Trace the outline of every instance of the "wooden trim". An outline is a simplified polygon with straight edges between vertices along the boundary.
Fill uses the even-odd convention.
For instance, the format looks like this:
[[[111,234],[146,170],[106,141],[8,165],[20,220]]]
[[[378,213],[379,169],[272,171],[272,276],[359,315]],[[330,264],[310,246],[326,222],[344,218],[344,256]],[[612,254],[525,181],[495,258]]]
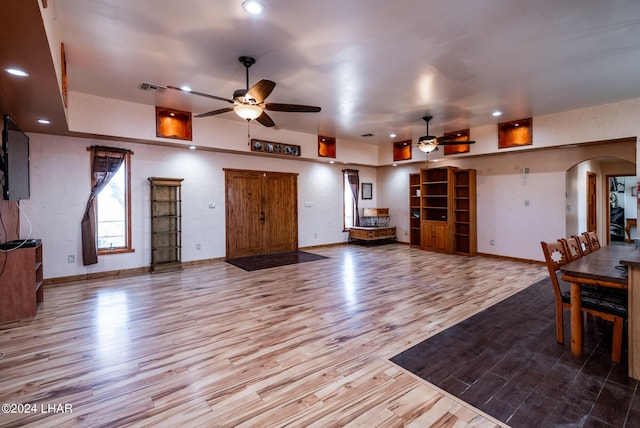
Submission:
[[[542,261],[527,259],[513,257],[498,255],[483,253],[477,253],[477,256],[479,256],[496,259],[510,261],[527,263],[532,264],[544,265],[547,264],[543,261]]]
[[[131,253],[135,252],[135,249],[131,248],[115,248],[111,250],[109,249],[98,249],[98,255],[105,255],[116,254]]]
[[[145,267],[132,268],[128,269],[108,271],[95,273],[86,274],[52,278],[45,279],[42,284],[50,287],[54,287],[63,285],[67,283],[87,280],[117,277],[124,277],[135,276],[149,273],[149,268],[145,266]],[[195,267],[218,261],[225,260],[221,257],[219,258],[213,258],[197,260],[186,262],[182,262],[182,267]]]
[[[287,175],[294,176],[298,176],[301,174],[297,173],[284,172],[274,171],[250,170],[242,169],[226,168],[221,169],[225,172],[246,172],[257,173],[270,174]]]

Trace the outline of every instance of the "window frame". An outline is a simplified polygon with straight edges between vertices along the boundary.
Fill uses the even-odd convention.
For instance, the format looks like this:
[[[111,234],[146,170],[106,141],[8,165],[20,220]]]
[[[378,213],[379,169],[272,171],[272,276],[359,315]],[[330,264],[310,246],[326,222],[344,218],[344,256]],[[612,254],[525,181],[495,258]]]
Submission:
[[[349,193],[351,193],[351,189],[347,175],[347,172],[343,171],[342,176],[343,183],[342,188],[343,192],[342,197],[342,201],[343,213],[342,217],[343,223],[343,232],[347,232],[354,227],[355,217],[354,213],[356,208],[354,199],[352,193],[350,196],[351,201],[352,225],[347,227],[346,220],[347,212],[346,208],[346,204],[347,188],[349,188]]]
[[[97,254],[99,255],[119,254],[132,252],[136,251],[132,248],[131,236],[131,157],[132,153],[125,153],[123,164],[121,167],[125,167],[125,175],[124,173],[125,184],[125,246],[110,248],[103,248],[97,247]],[[98,211],[99,198],[96,196],[96,246],[98,242],[99,218],[99,209]],[[91,182],[92,187],[95,186],[95,180],[92,176]],[[94,152],[92,150],[91,155],[91,162],[93,163]]]

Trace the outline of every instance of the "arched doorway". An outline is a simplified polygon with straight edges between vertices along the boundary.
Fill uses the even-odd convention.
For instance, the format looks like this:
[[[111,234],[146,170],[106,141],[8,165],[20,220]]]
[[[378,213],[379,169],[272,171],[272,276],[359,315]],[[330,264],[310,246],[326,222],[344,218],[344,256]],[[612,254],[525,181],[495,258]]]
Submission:
[[[620,222],[622,222],[623,233],[628,220],[637,219],[637,196],[632,196],[633,189],[637,191],[636,174],[636,167],[634,163],[624,159],[609,157],[601,157],[583,161],[575,165],[567,171],[566,176],[567,201],[566,224],[567,236],[578,234],[586,230],[590,230],[589,223],[590,217],[595,216],[591,221],[596,224],[596,230],[601,241],[608,243],[612,241],[610,231],[612,225],[610,196],[612,192],[610,185],[614,177],[622,186],[617,185],[613,192],[615,196],[617,209],[613,211],[617,216],[613,224],[616,230],[615,241],[620,237]],[[595,198],[593,187],[595,181]],[[621,177],[625,177],[623,182]]]

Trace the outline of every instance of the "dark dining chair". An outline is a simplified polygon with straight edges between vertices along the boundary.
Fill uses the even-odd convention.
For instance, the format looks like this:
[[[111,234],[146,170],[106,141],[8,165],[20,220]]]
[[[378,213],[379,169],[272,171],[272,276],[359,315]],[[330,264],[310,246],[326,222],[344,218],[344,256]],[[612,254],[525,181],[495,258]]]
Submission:
[[[626,292],[603,287],[583,285],[581,294],[582,312],[613,322],[613,334],[611,356],[611,360],[618,363],[620,362],[624,321],[627,319],[627,310],[628,306]],[[569,285],[560,278],[560,268],[571,261],[564,242],[560,240],[554,242],[541,242],[542,248],[555,296],[556,318],[556,339],[558,343],[564,343],[563,326],[563,311],[571,309]]]
[[[579,234],[581,235],[574,235],[573,238],[574,238],[578,241],[580,250],[583,256],[592,252],[591,247],[588,236],[584,234]]]

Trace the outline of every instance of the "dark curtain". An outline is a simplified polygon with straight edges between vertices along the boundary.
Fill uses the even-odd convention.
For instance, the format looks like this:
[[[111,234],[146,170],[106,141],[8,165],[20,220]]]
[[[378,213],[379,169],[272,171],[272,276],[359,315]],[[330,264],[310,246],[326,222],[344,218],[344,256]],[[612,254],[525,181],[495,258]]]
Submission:
[[[124,149],[115,148],[100,146],[93,146],[89,148],[93,151],[93,158],[91,166],[91,170],[93,181],[93,185],[81,223],[82,241],[83,263],[85,266],[98,263],[96,237],[97,233],[96,226],[97,217],[96,208],[96,198],[116,173],[124,161],[126,156],[131,151]]]
[[[359,193],[359,170],[354,170],[348,169],[343,171],[343,173],[346,174],[352,193],[353,198],[354,214],[354,226],[360,226],[360,222],[358,205]]]

